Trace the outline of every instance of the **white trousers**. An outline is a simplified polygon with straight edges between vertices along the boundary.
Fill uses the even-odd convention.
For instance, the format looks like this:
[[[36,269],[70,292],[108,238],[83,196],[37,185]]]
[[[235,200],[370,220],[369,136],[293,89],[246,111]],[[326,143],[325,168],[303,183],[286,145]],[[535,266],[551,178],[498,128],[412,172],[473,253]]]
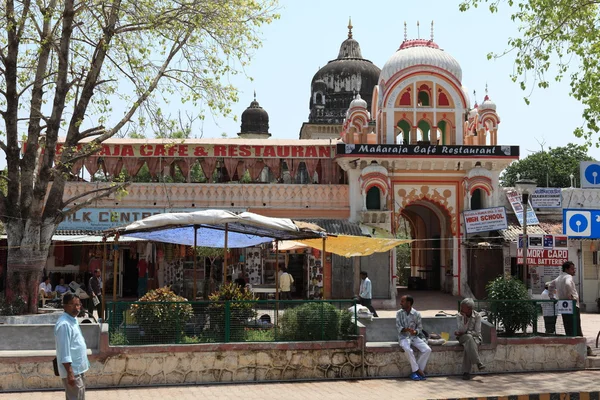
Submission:
[[[431,349],[424,340],[418,337],[414,336],[409,338],[403,338],[399,340],[399,345],[403,348],[406,355],[411,365],[412,372],[416,372],[418,370],[424,371],[426,367],[427,362],[431,353]],[[418,359],[415,358],[415,355],[411,345],[417,349],[420,353]]]

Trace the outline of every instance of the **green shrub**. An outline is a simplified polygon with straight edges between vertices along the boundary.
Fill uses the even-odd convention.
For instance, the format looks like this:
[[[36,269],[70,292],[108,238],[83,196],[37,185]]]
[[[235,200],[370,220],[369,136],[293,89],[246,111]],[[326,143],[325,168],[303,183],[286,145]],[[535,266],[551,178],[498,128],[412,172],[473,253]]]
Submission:
[[[308,341],[337,340],[350,334],[353,324],[351,320],[352,316],[350,312],[346,311],[338,311],[331,303],[311,302],[292,309],[286,310],[281,319],[279,325],[279,336],[282,340],[297,341]]]
[[[245,332],[245,342],[271,342],[275,341],[275,333],[274,329],[246,329]]]
[[[245,330],[248,320],[257,316],[254,307],[256,298],[253,293],[245,289],[235,283],[223,284],[219,290],[208,297],[211,302],[209,307],[210,323],[210,332],[217,341],[225,341],[226,317],[226,301],[229,306],[229,341],[245,341]]]
[[[490,302],[490,307],[488,321],[504,328],[504,331],[507,336],[511,336],[520,330],[525,332],[528,326],[533,324],[537,317],[537,312],[535,303],[530,301],[530,296],[524,283],[519,280],[509,276],[500,276],[487,284],[486,288]],[[521,302],[516,302],[519,300],[524,300]]]
[[[129,345],[129,342],[125,333],[120,329],[118,329],[110,333],[109,340],[111,346]]]
[[[169,287],[164,287],[149,292],[135,303],[131,307],[131,314],[143,332],[145,343],[173,343],[178,341],[182,336],[185,325],[193,316],[193,311],[192,307],[185,298],[178,296],[171,291]]]

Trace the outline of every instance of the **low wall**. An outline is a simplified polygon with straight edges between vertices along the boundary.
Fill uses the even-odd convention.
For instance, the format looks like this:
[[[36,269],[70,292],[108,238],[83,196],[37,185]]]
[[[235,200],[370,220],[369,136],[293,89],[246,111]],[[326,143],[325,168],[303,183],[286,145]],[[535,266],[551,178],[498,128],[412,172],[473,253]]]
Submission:
[[[365,351],[361,340],[318,343],[313,342],[212,344],[202,344],[167,346],[140,346],[108,347],[108,333],[104,330],[101,335],[99,352],[90,355],[91,369],[86,375],[89,387],[117,387],[173,383],[245,382],[310,379],[325,379],[363,377],[363,365],[366,377],[405,377],[410,372],[406,356],[396,348],[386,347],[368,347]],[[584,338],[539,338],[509,339],[498,338],[495,345],[480,349],[489,372],[508,372],[583,369],[585,365],[586,349]],[[23,355],[0,351],[0,391],[61,388],[60,378],[54,376],[51,363],[54,356],[44,351],[42,355]],[[432,375],[459,374],[462,361],[462,349],[457,346],[444,347],[434,346],[426,372]]]

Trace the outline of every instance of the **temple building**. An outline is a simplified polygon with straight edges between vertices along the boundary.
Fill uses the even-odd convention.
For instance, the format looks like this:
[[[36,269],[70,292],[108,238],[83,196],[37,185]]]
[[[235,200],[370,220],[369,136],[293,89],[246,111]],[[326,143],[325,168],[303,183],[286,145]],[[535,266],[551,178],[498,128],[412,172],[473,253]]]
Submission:
[[[122,171],[134,178],[146,173],[148,180],[130,185],[127,196],[101,199],[60,225],[62,233],[96,232],[156,213],[217,208],[304,220],[319,224],[332,233],[394,237],[402,231],[414,239],[411,247],[410,276],[417,278],[422,286],[465,296],[485,284],[487,278],[468,271],[477,267],[469,261],[467,245],[473,235],[465,233],[463,211],[490,208],[502,204],[504,193],[498,190],[500,172],[520,155],[518,147],[499,145],[497,132],[500,119],[487,91],[484,101],[471,107],[459,62],[431,39],[408,39],[407,34],[381,69],[364,57],[350,25],[347,39],[341,43],[339,55],[316,72],[310,84],[309,117],[300,129],[300,140],[282,140],[270,135],[268,110],[262,108],[255,97],[243,114],[237,139],[190,139],[174,143],[161,139],[109,139],[99,153],[72,167],[74,175],[95,177],[90,181],[72,181],[65,187],[65,200],[105,184]],[[359,270],[366,270],[373,282],[375,304],[393,306],[396,300],[396,251],[376,254],[372,256],[347,258],[327,254],[323,266],[317,250],[304,249],[288,251],[284,261],[296,282],[295,298],[351,298],[358,292]],[[152,264],[149,286],[181,285],[184,293],[189,289],[184,282],[190,275],[189,252],[176,246],[155,243],[148,245],[122,242],[118,250],[118,278],[118,296],[135,296],[141,258]],[[269,248],[237,249],[231,253],[234,277],[258,285],[274,283],[274,263],[284,263]],[[98,254],[98,243],[85,243],[77,250],[72,246],[56,252],[48,263],[49,272],[60,272],[67,265],[75,272],[82,272]],[[490,275],[503,273],[502,249],[488,253],[483,260]],[[208,261],[200,277],[220,279],[212,261]]]

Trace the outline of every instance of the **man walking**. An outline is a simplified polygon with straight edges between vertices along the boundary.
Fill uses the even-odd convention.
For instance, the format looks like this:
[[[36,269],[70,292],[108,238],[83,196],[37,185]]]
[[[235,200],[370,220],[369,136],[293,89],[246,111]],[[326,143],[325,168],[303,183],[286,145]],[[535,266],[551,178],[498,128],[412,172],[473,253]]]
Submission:
[[[403,349],[410,363],[412,372],[409,377],[414,381],[425,380],[426,378],[424,371],[429,357],[431,353],[431,348],[427,345],[423,332],[421,316],[419,312],[412,307],[414,300],[411,295],[406,295],[401,298],[401,309],[397,312],[396,319],[396,325],[398,332],[399,344]],[[414,346],[420,353],[417,360],[411,346]]]
[[[89,363],[86,350],[87,347],[81,330],[76,318],[81,309],[81,300],[74,294],[68,291],[63,297],[63,306],[64,312],[58,320],[55,326],[54,330],[58,368],[65,390],[67,400],[85,400],[85,385],[84,374],[89,368]]]
[[[91,277],[89,281],[90,299],[91,303],[89,307],[93,315],[93,310],[96,309],[98,314],[99,319],[103,318],[102,301],[102,286],[101,271],[100,269],[96,269],[93,276]]]
[[[280,294],[280,300],[292,300],[291,293],[291,288],[294,281],[293,277],[288,273],[286,268],[284,267],[281,274],[279,278]]]
[[[378,317],[377,313],[372,304],[372,284],[370,280],[366,271],[360,271],[361,282],[359,292],[359,304],[367,307],[374,317]]]
[[[460,305],[460,312],[457,316],[457,322],[458,330],[454,333],[460,344],[464,347],[463,364],[463,380],[471,380],[471,367],[475,363],[480,371],[486,368],[480,360],[478,350],[478,346],[482,343],[481,326],[481,316],[478,312],[474,310],[474,300],[470,298],[465,298]]]

